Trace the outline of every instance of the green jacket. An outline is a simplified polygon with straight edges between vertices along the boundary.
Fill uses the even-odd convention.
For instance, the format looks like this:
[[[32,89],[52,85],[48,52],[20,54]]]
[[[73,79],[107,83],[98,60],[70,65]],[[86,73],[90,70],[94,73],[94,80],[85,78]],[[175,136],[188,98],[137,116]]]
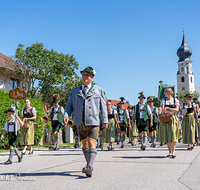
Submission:
[[[58,109],[58,120],[61,124],[62,123],[63,117],[61,110],[61,105]],[[53,113],[55,109],[53,106],[51,114],[51,120],[53,120]]]
[[[126,125],[128,123],[126,115],[126,109],[123,109],[123,117],[124,115],[123,119]],[[120,113],[119,115],[119,109],[117,111],[119,117]],[[120,121],[120,116],[119,119]]]
[[[143,114],[143,118],[145,122],[146,122],[146,121],[149,117],[148,118],[147,105],[145,102],[144,108],[142,109],[144,109]],[[139,102],[136,106],[136,123],[138,126],[139,118],[140,118],[139,115]]]
[[[156,123],[158,122],[158,117],[156,111],[156,107],[154,107],[153,114],[154,114],[153,117],[153,122]]]

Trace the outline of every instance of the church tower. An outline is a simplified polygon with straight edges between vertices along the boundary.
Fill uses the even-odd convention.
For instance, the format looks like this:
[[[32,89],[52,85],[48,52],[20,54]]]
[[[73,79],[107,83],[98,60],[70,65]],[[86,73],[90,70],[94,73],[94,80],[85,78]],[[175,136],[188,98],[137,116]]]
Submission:
[[[177,51],[177,55],[179,58],[178,64],[177,81],[177,85],[178,89],[177,90],[178,92],[182,92],[186,90],[187,90],[190,92],[195,91],[194,76],[194,74],[192,70],[192,61],[190,58],[191,54],[192,56],[192,51],[190,47],[188,46],[186,42],[184,32],[183,34],[183,38],[182,43],[178,50]]]

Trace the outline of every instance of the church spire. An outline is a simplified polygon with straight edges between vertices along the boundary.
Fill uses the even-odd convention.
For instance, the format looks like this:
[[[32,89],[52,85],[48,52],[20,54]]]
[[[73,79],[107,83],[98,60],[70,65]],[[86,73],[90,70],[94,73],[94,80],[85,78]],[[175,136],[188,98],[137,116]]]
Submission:
[[[179,57],[179,61],[177,62],[186,61],[184,60],[188,61],[192,61],[190,59],[191,54],[192,56],[192,52],[191,48],[187,45],[185,38],[184,31],[183,32],[183,36],[182,43],[178,50],[177,51],[177,56]]]

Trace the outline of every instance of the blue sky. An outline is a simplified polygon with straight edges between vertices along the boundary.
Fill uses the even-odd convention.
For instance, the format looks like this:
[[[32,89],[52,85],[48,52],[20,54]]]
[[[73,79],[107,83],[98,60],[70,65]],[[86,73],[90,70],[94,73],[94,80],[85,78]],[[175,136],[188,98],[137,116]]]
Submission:
[[[144,0],[140,1],[130,0],[60,0],[55,1],[51,0],[17,1],[1,1],[1,14],[0,21],[1,25],[0,36],[0,52],[8,56],[14,55],[17,45],[20,43],[27,46],[37,42],[42,42],[47,49],[54,49],[55,51],[74,55],[79,64],[79,68],[78,72],[88,66],[92,66],[96,71],[95,82],[105,90],[107,98],[118,100],[122,95],[133,105],[137,103],[138,91],[144,91],[145,96],[153,95],[157,97],[159,81],[161,78],[165,84],[173,85],[177,85],[176,75],[178,68],[176,51],[181,45],[184,28],[187,43],[191,48],[193,52],[191,58],[193,62],[193,71],[195,75],[195,85],[200,87],[200,75],[198,76],[200,69],[200,27],[199,23],[200,15],[200,1],[196,0],[191,1],[185,0],[165,1],[157,0]]]

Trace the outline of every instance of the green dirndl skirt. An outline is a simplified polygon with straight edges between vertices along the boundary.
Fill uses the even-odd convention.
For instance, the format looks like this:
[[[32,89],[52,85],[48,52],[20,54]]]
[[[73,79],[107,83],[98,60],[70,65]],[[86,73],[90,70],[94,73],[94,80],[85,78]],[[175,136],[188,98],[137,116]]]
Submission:
[[[20,141],[20,145],[33,145],[34,143],[34,122],[30,121],[31,122],[31,126],[27,129],[28,128],[21,128]]]
[[[133,137],[138,135],[136,124],[136,122],[134,126],[132,123],[132,120],[131,122],[131,128],[129,128],[129,131],[130,137]]]
[[[187,114],[183,117],[182,126],[182,143],[186,144],[190,144],[194,142],[195,142],[195,127],[196,125],[193,113],[191,114]]]
[[[105,142],[107,143],[111,142],[115,142],[115,123],[114,118],[110,119],[108,121],[108,127],[105,131]]]
[[[174,142],[178,142],[179,129],[178,126],[178,120],[176,115],[173,115],[173,120],[171,122],[163,123],[165,122],[160,122],[158,131],[157,140],[158,142],[167,143]]]

